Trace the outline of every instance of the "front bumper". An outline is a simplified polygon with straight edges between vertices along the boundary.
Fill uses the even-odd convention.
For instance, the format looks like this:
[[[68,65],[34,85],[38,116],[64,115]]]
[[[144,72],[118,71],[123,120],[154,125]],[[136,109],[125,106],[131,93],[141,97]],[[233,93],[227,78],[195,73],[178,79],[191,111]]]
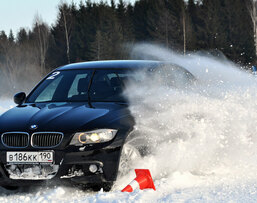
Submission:
[[[55,185],[59,182],[71,182],[81,184],[94,183],[111,182],[115,181],[117,177],[119,161],[121,150],[120,146],[107,146],[103,148],[93,149],[86,149],[75,147],[64,150],[54,150],[55,162],[54,164],[60,166],[57,172],[53,178],[46,181],[49,183],[54,183]],[[7,164],[6,159],[6,152],[11,150],[0,151],[0,186],[18,186],[36,184],[41,184],[46,180],[31,180],[27,179],[25,180],[21,179],[17,180],[10,178],[10,174],[6,168]],[[89,171],[89,167],[92,163],[97,166],[98,170],[93,173]],[[18,151],[13,149],[12,149],[12,151]],[[37,150],[42,152],[43,150]],[[27,149],[22,151],[28,151]]]

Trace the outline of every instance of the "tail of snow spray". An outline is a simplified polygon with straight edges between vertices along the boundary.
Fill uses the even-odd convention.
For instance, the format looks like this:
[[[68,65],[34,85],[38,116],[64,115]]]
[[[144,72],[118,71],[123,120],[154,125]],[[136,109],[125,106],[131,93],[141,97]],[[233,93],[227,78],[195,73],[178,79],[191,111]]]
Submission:
[[[135,169],[136,177],[133,181],[122,190],[122,192],[132,192],[136,189],[140,188],[141,190],[148,189],[152,189],[156,190],[153,182],[152,177],[149,170],[147,169]]]

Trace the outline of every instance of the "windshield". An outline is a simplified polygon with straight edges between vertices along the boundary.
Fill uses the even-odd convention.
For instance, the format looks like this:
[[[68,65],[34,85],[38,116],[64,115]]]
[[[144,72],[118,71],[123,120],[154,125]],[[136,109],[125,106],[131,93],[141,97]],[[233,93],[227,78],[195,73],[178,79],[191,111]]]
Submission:
[[[183,87],[189,84],[190,86],[194,80],[194,76],[186,70],[178,66],[171,64],[165,64],[154,68],[148,67],[139,70],[125,69],[94,69],[72,70],[55,71],[39,84],[27,98],[26,102],[29,103],[52,102],[120,102],[127,102],[123,95],[124,88],[126,84],[132,84],[140,86],[142,81],[147,81],[151,83],[156,76],[159,80],[157,81],[162,85],[170,87]]]
[[[75,70],[55,71],[42,82],[39,85],[29,96],[26,102],[30,103],[49,102],[84,102],[82,101],[101,102],[109,101],[116,102],[124,102],[125,100],[122,94],[124,87],[125,81],[133,75],[132,72],[127,69],[98,69],[94,70],[90,69],[85,69],[83,70]]]

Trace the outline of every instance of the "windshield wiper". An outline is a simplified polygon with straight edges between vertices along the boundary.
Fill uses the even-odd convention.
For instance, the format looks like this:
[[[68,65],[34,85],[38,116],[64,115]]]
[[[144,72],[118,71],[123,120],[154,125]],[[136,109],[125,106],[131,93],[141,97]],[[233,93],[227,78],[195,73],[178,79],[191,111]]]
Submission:
[[[90,94],[90,89],[93,81],[94,75],[96,71],[94,69],[94,72],[93,72],[89,83],[87,92],[88,98],[88,103],[90,108],[93,108],[91,101]]]

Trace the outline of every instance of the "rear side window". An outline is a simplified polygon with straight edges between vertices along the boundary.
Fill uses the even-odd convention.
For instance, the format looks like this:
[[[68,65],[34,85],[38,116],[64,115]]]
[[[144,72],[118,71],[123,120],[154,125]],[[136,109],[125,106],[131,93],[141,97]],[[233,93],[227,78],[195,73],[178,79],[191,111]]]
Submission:
[[[127,77],[129,74],[129,70],[124,70],[114,69],[112,70],[96,70],[90,89],[90,97],[91,101],[125,101],[125,97],[124,99],[122,92],[123,93],[125,83],[125,79],[129,79]]]

